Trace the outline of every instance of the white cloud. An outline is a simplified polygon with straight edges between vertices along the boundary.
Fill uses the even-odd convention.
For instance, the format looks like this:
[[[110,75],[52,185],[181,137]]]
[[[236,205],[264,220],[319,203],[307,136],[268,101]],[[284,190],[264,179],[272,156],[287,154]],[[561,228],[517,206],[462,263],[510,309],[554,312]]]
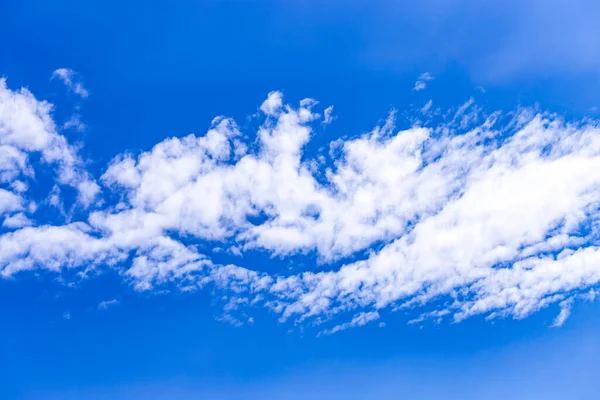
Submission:
[[[560,312],[557,316],[553,322],[552,327],[559,327],[563,325],[569,317],[571,313],[572,302],[573,303],[572,299],[569,299],[564,301],[560,303]]]
[[[264,113],[269,116],[276,116],[283,104],[283,97],[281,92],[277,91],[272,91],[274,92],[269,93],[268,98],[261,104],[260,110]]]
[[[19,211],[23,208],[23,199],[18,195],[6,190],[0,188],[0,216],[8,212]]]
[[[600,142],[594,139],[599,131],[595,126],[575,128],[538,116],[529,121],[499,146],[488,149],[475,144],[490,133],[476,131],[461,137],[461,146],[454,148],[448,147],[439,162],[452,161],[443,168],[447,173],[458,167],[467,172],[463,177],[455,175],[452,181],[462,183],[437,213],[423,216],[409,233],[394,241],[364,261],[349,264],[332,273],[304,274],[302,285],[305,292],[295,303],[287,306],[287,314],[314,314],[337,308],[363,307],[373,305],[384,307],[399,300],[422,303],[442,295],[451,295],[456,298],[452,308],[457,319],[476,314],[494,311],[505,311],[517,317],[525,316],[545,305],[545,300],[556,294],[596,284],[600,278],[596,248],[593,244],[595,229],[589,234],[581,233],[582,226],[594,222],[600,196],[597,190],[598,178],[590,173],[599,163]],[[529,250],[537,246],[534,257]],[[557,242],[556,235],[566,235]]]
[[[424,114],[428,113],[430,111],[434,101],[430,100],[421,108],[421,113]]]
[[[24,213],[20,212],[13,215],[6,217],[3,222],[2,226],[6,228],[12,229],[25,227],[33,224],[31,220],[24,214]]]
[[[101,189],[95,181],[89,180],[82,180],[77,184],[78,194],[78,199],[79,203],[86,207],[93,203],[97,197]]]
[[[63,125],[64,130],[65,129],[70,129],[72,128],[79,132],[83,132],[86,128],[85,124],[81,121],[81,115],[79,114],[73,114]]]
[[[119,301],[115,299],[110,299],[112,300],[101,301],[98,305],[98,309],[101,310],[105,310],[109,308],[110,307],[115,306],[119,304]]]
[[[39,101],[25,88],[15,91],[7,88],[6,79],[2,78],[0,84],[0,184],[8,184],[19,179],[27,181],[35,177],[35,171],[30,162],[30,155],[40,154],[42,162],[57,168],[57,182],[62,185],[67,185],[82,189],[80,196],[86,206],[91,203],[92,190],[95,184],[84,167],[82,161],[79,157],[75,148],[69,144],[66,138],[58,132],[52,117],[52,105],[44,101]],[[19,193],[26,191],[18,188],[9,188]],[[25,182],[20,181],[20,187],[26,186]]]
[[[416,91],[421,91],[425,89],[426,89],[427,86],[425,82],[423,81],[418,80],[417,82],[416,80],[413,90]]]
[[[84,88],[82,83],[74,80],[76,75],[76,73],[71,69],[65,68],[61,68],[53,71],[52,77],[53,79],[57,78],[61,80],[65,85],[75,93],[81,97],[86,99],[89,95],[89,92]]]
[[[125,255],[120,252],[118,248],[113,248],[111,243],[105,239],[98,239],[87,234],[89,227],[81,222],[68,225],[60,226],[51,226],[45,225],[37,227],[26,227],[16,231],[0,235],[0,275],[6,277],[10,276],[18,272],[42,268],[57,272],[71,268],[91,267],[104,264],[113,265],[118,261],[124,259]]]
[[[421,91],[427,88],[427,82],[432,80],[434,79],[432,75],[430,73],[426,72],[420,75],[414,86],[413,91]]]
[[[354,316],[352,320],[346,323],[342,324],[336,326],[331,329],[323,331],[321,334],[330,335],[350,328],[359,326],[363,326],[372,321],[379,319],[381,317],[377,311],[372,312],[362,312]]]
[[[329,124],[335,120],[336,118],[337,117],[333,115],[334,106],[328,106],[324,111],[323,124],[325,125]]]
[[[244,323],[236,318],[229,314],[225,314],[223,315],[215,318],[215,320],[226,323],[232,326],[237,328],[241,327],[245,324]]]
[[[353,313],[353,320],[322,332],[333,333],[377,319],[379,308],[431,308],[430,301],[446,300],[414,321],[450,317],[457,321],[475,315],[524,317],[552,303],[562,302],[564,320],[569,315],[565,299],[600,282],[600,248],[597,240],[600,197],[600,130],[595,122],[569,124],[554,115],[521,110],[511,115],[484,115],[470,100],[436,126],[419,126],[396,132],[393,112],[382,125],[361,136],[332,143],[329,163],[315,163],[304,151],[318,119],[315,100],[303,100],[299,107],[284,105],[281,92],[272,92],[261,107],[265,120],[256,132],[256,145],[239,151],[243,135],[232,119],[216,117],[206,135],[167,139],[141,155],[121,154],[110,163],[97,185],[91,178],[78,183],[81,204],[91,203],[101,190],[111,191],[120,202],[96,207],[83,222],[55,226],[45,223],[0,235],[0,275],[5,276],[42,267],[53,271],[76,270],[84,278],[89,270],[107,265],[118,269],[137,290],[150,290],[169,283],[186,292],[212,284],[225,294],[226,312],[220,319],[236,324],[250,319],[232,315],[241,308],[263,304],[286,319],[326,321],[338,314]],[[270,274],[259,272],[257,266],[217,265],[193,244],[216,240],[225,253],[242,255],[253,248],[281,257],[315,252],[320,263],[339,262],[343,266],[323,272],[290,272],[285,268]],[[20,211],[25,205],[17,201],[8,212]]]

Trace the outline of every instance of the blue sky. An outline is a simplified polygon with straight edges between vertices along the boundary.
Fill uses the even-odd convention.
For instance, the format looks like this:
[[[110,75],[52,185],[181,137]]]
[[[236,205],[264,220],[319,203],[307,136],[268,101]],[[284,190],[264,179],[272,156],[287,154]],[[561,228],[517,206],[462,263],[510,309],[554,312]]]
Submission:
[[[600,7],[591,1],[470,1],[374,2],[249,1],[53,2],[7,0],[0,7],[0,244],[0,399],[207,399],[452,398],[470,399],[591,398],[597,393],[598,316],[600,179],[599,76]]]

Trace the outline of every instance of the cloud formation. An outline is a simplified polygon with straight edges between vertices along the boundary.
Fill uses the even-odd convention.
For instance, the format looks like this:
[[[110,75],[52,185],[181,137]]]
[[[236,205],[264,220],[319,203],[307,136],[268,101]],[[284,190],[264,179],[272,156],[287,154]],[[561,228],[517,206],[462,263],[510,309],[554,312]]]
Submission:
[[[427,85],[427,82],[432,80],[434,79],[432,75],[430,73],[426,72],[419,76],[419,78],[415,83],[413,90],[417,92],[426,89]]]
[[[55,70],[52,75],[52,79],[59,79],[70,89],[76,94],[83,98],[87,98],[89,96],[89,92],[84,88],[83,84],[79,81],[75,80],[76,73],[72,70],[67,68],[61,68]]]
[[[596,121],[566,123],[559,116],[525,109],[506,114],[485,114],[470,100],[449,114],[422,108],[430,124],[417,123],[398,131],[394,113],[367,134],[331,143],[327,152],[308,154],[303,150],[320,125],[315,100],[305,99],[297,106],[284,104],[282,92],[272,92],[260,107],[263,119],[252,138],[231,119],[217,116],[206,134],[166,139],[142,154],[124,153],[114,158],[97,181],[86,171],[75,150],[58,131],[51,118],[51,105],[36,99],[28,90],[10,91],[4,80],[0,81],[0,145],[5,147],[0,160],[0,216],[3,220],[0,242],[0,276],[41,269],[67,276],[87,277],[91,271],[115,270],[138,290],[153,290],[167,284],[186,291],[210,285],[218,289],[226,303],[224,320],[236,321],[235,312],[261,306],[271,309],[280,319],[320,325],[339,315],[348,320],[322,331],[329,334],[378,319],[383,310],[406,310],[421,316],[414,320],[450,318],[456,321],[475,315],[524,317],[552,303],[560,303],[562,310],[554,325],[564,324],[574,298],[597,285],[600,279],[600,250],[598,246],[598,208],[600,204],[600,130]],[[53,201],[41,201],[28,192],[38,165],[30,160],[35,156],[56,168],[55,184],[48,196],[67,187],[75,188],[80,208],[76,218],[48,219],[38,208],[51,207]],[[244,255],[251,251],[268,254],[281,269],[272,272],[245,262]],[[215,263],[205,244],[223,249],[233,261],[229,264]],[[287,269],[294,257],[315,257],[317,261],[310,269]],[[331,112],[324,111],[324,119],[330,122]]]
[[[110,307],[115,306],[119,304],[119,301],[115,299],[113,299],[109,300],[101,301],[98,305],[98,309],[101,310],[105,310],[109,308]]]
[[[37,201],[26,199],[26,193],[29,189],[29,185],[37,179],[32,159],[39,164],[50,166],[55,170],[55,184],[76,188],[80,205],[87,207],[93,202],[100,188],[90,176],[76,150],[59,131],[52,118],[52,105],[44,101],[39,101],[26,89],[11,91],[3,77],[0,81],[0,185],[0,216],[7,212],[19,212],[37,208]]]

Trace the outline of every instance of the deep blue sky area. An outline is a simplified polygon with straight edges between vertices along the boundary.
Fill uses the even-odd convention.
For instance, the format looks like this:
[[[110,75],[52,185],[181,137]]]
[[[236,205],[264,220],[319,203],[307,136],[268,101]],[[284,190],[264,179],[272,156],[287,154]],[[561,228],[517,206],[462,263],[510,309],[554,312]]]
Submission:
[[[56,1],[4,0],[0,2],[0,74],[13,90],[23,87],[55,105],[53,116],[59,126],[76,110],[87,128],[64,133],[70,141],[81,144],[80,152],[92,175],[99,178],[112,158],[124,152],[141,153],[166,138],[205,133],[215,115],[232,116],[249,135],[255,124],[251,118],[271,91],[280,90],[291,105],[309,96],[323,108],[333,104],[336,118],[329,126],[320,126],[306,151],[313,152],[341,137],[356,137],[381,123],[394,108],[400,120],[432,99],[435,107],[455,109],[472,97],[488,111],[534,106],[575,119],[598,116],[600,80],[600,28],[596,23],[600,8],[594,1],[505,1],[360,2],[356,1]],[[439,399],[594,399],[600,388],[600,310],[595,302],[577,301],[567,322],[560,328],[549,328],[560,309],[556,303],[524,319],[472,317],[456,324],[449,320],[407,324],[415,315],[408,311],[380,310],[383,327],[376,322],[318,338],[315,326],[278,322],[278,316],[262,307],[252,311],[254,323],[237,327],[219,320],[218,290],[210,285],[191,294],[167,287],[164,291],[140,292],[113,270],[67,286],[54,272],[29,271],[0,280],[0,399],[38,400],[171,399]],[[255,251],[243,258],[257,270],[272,272],[300,263],[319,270],[314,253],[283,258]],[[90,94],[83,100],[50,76],[58,68],[72,68]],[[412,90],[421,74],[427,72],[434,77],[423,91]],[[98,303],[113,299],[119,303],[101,310]],[[237,259],[218,255],[226,264]]]
[[[502,320],[491,323],[478,318],[451,325],[407,325],[404,315],[386,315],[387,327],[367,326],[320,338],[297,331],[288,333],[267,314],[258,313],[255,325],[236,328],[214,319],[209,294],[141,296],[119,287],[108,276],[74,289],[65,289],[33,279],[16,282],[2,282],[2,389],[6,398],[47,399],[130,399],[208,398],[221,399],[280,397],[294,399],[313,397],[377,398],[390,399],[406,396],[501,399],[507,396],[523,399],[539,396],[550,398],[591,398],[598,388],[593,377],[597,374],[597,356],[600,351],[598,306],[584,303],[575,309],[568,324],[557,330],[547,328],[557,311],[553,308],[522,321]],[[108,287],[118,291],[121,304],[113,309],[98,311],[97,304]],[[61,318],[66,309],[71,319]]]

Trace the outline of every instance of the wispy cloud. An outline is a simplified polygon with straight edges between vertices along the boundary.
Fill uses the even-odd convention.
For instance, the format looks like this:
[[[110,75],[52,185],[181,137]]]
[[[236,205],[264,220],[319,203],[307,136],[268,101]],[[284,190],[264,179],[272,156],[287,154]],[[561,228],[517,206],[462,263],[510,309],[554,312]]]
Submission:
[[[334,107],[332,106],[328,106],[324,111],[323,124],[329,124],[335,120],[336,118],[333,114]]]
[[[362,312],[354,316],[351,321],[341,324],[336,326],[331,329],[325,330],[319,334],[326,335],[330,335],[350,328],[359,326],[363,326],[372,321],[374,321],[380,318],[379,312],[374,311],[372,312]]]
[[[52,79],[59,79],[70,89],[75,93],[83,98],[87,98],[89,96],[89,92],[85,89],[83,85],[80,81],[76,80],[76,74],[73,70],[66,68],[60,68],[53,71],[52,75]]]
[[[413,90],[418,92],[424,90],[427,86],[427,82],[432,80],[434,79],[432,75],[430,73],[426,72],[422,74],[421,74],[418,79],[415,83]]]
[[[559,327],[563,325],[569,317],[571,313],[571,309],[573,302],[572,298],[564,301],[563,300],[560,304],[560,311],[556,318],[555,319],[552,324],[552,327]]]
[[[85,125],[81,120],[81,115],[79,114],[74,114],[63,124],[63,128],[66,129],[74,129],[79,132],[83,132],[85,129]]]
[[[101,301],[98,305],[98,309],[101,310],[105,310],[109,308],[115,306],[119,304],[119,301],[115,299],[110,299],[112,300]]]

